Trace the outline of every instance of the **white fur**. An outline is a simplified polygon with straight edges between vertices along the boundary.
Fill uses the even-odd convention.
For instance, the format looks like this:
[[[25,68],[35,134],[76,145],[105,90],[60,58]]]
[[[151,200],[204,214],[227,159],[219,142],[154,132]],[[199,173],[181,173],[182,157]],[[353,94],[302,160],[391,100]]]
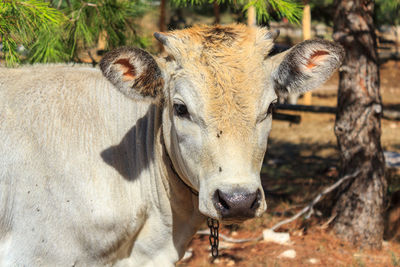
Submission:
[[[0,266],[99,266],[115,264],[119,266],[172,266],[183,254],[186,245],[204,218],[198,211],[198,201],[175,176],[170,172],[160,140],[160,110],[149,103],[133,102],[117,91],[101,74],[99,70],[86,67],[70,67],[53,65],[0,70]],[[123,164],[120,169],[127,177],[107,162],[112,154]],[[118,154],[123,147],[128,153]]]

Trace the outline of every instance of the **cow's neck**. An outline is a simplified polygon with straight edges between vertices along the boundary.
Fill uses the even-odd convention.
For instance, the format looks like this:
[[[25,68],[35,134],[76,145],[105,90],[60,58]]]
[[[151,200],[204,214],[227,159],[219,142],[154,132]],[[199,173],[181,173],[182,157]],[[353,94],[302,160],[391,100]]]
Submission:
[[[192,194],[198,198],[199,194],[199,192],[186,182],[185,179],[182,179],[177,172],[169,155],[167,151],[166,153],[167,157],[169,161],[169,165],[175,177],[179,178],[179,179],[186,187]]]
[[[157,160],[160,177],[159,182],[161,182],[163,189],[169,199],[170,205],[170,212],[172,212],[172,232],[174,241],[174,245],[181,257],[182,256],[188,243],[200,226],[205,221],[205,217],[198,211],[198,198],[179,177],[172,167],[171,162],[163,141],[161,122],[161,108],[155,115],[155,121],[159,127],[156,127],[155,136],[155,152]]]

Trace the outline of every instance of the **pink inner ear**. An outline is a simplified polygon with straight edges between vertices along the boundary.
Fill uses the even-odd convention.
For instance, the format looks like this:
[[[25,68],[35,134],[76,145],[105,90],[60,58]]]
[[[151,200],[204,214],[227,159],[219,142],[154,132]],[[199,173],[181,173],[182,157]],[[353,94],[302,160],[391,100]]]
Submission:
[[[124,80],[133,80],[136,76],[136,71],[134,66],[130,63],[129,59],[125,58],[122,58],[113,63],[116,64],[120,64],[123,72]]]
[[[326,55],[329,55],[329,52],[322,50],[318,50],[320,51],[315,51],[310,57],[306,65],[307,68],[310,69],[316,66],[322,61],[325,59]]]

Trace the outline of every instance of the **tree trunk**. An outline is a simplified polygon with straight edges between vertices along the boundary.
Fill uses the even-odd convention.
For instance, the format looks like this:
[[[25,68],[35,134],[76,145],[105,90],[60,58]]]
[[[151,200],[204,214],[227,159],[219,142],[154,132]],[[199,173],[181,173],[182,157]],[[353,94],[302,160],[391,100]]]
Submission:
[[[380,142],[382,106],[379,88],[380,84],[376,42],[373,19],[374,1],[368,0],[335,0],[336,10],[334,21],[334,39],[342,44],[346,52],[345,58],[340,71],[340,76],[338,98],[338,107],[336,115],[335,131],[341,156],[341,176],[354,173],[359,169],[360,175],[346,183],[339,189],[333,211],[336,215],[333,228],[338,235],[356,245],[368,248],[381,248],[384,222],[383,217],[387,183],[384,176],[384,158]]]
[[[304,0],[303,3],[304,4],[302,22],[302,26],[303,40],[306,40],[311,39],[311,9],[310,7],[309,0]],[[313,92],[309,91],[303,94],[303,103],[306,105],[312,105],[312,93]]]
[[[165,32],[166,30],[166,1],[168,0],[161,0],[160,5],[160,13],[159,28],[160,32]]]
[[[102,30],[99,35],[98,40],[97,46],[97,50],[105,50],[107,46],[107,37],[108,39],[107,32],[104,30]]]
[[[166,1],[168,0],[161,0],[160,5],[160,13],[159,24],[159,28],[160,32],[165,32],[166,30]],[[159,42],[158,41],[159,48],[161,52],[164,51],[164,46]]]
[[[214,0],[213,5],[214,14],[215,18],[215,24],[220,24],[220,8],[219,3],[215,0]]]
[[[247,14],[247,24],[248,26],[252,26],[256,25],[256,11],[254,6],[250,6],[248,9]]]

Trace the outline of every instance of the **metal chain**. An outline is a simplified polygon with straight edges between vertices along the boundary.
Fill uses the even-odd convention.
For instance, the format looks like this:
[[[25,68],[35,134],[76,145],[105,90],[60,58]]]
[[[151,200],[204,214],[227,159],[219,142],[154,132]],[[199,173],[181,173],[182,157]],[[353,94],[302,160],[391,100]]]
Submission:
[[[218,256],[219,236],[219,221],[211,218],[207,218],[207,224],[210,230],[209,240],[211,247],[211,255],[214,257],[212,258],[217,258]]]

